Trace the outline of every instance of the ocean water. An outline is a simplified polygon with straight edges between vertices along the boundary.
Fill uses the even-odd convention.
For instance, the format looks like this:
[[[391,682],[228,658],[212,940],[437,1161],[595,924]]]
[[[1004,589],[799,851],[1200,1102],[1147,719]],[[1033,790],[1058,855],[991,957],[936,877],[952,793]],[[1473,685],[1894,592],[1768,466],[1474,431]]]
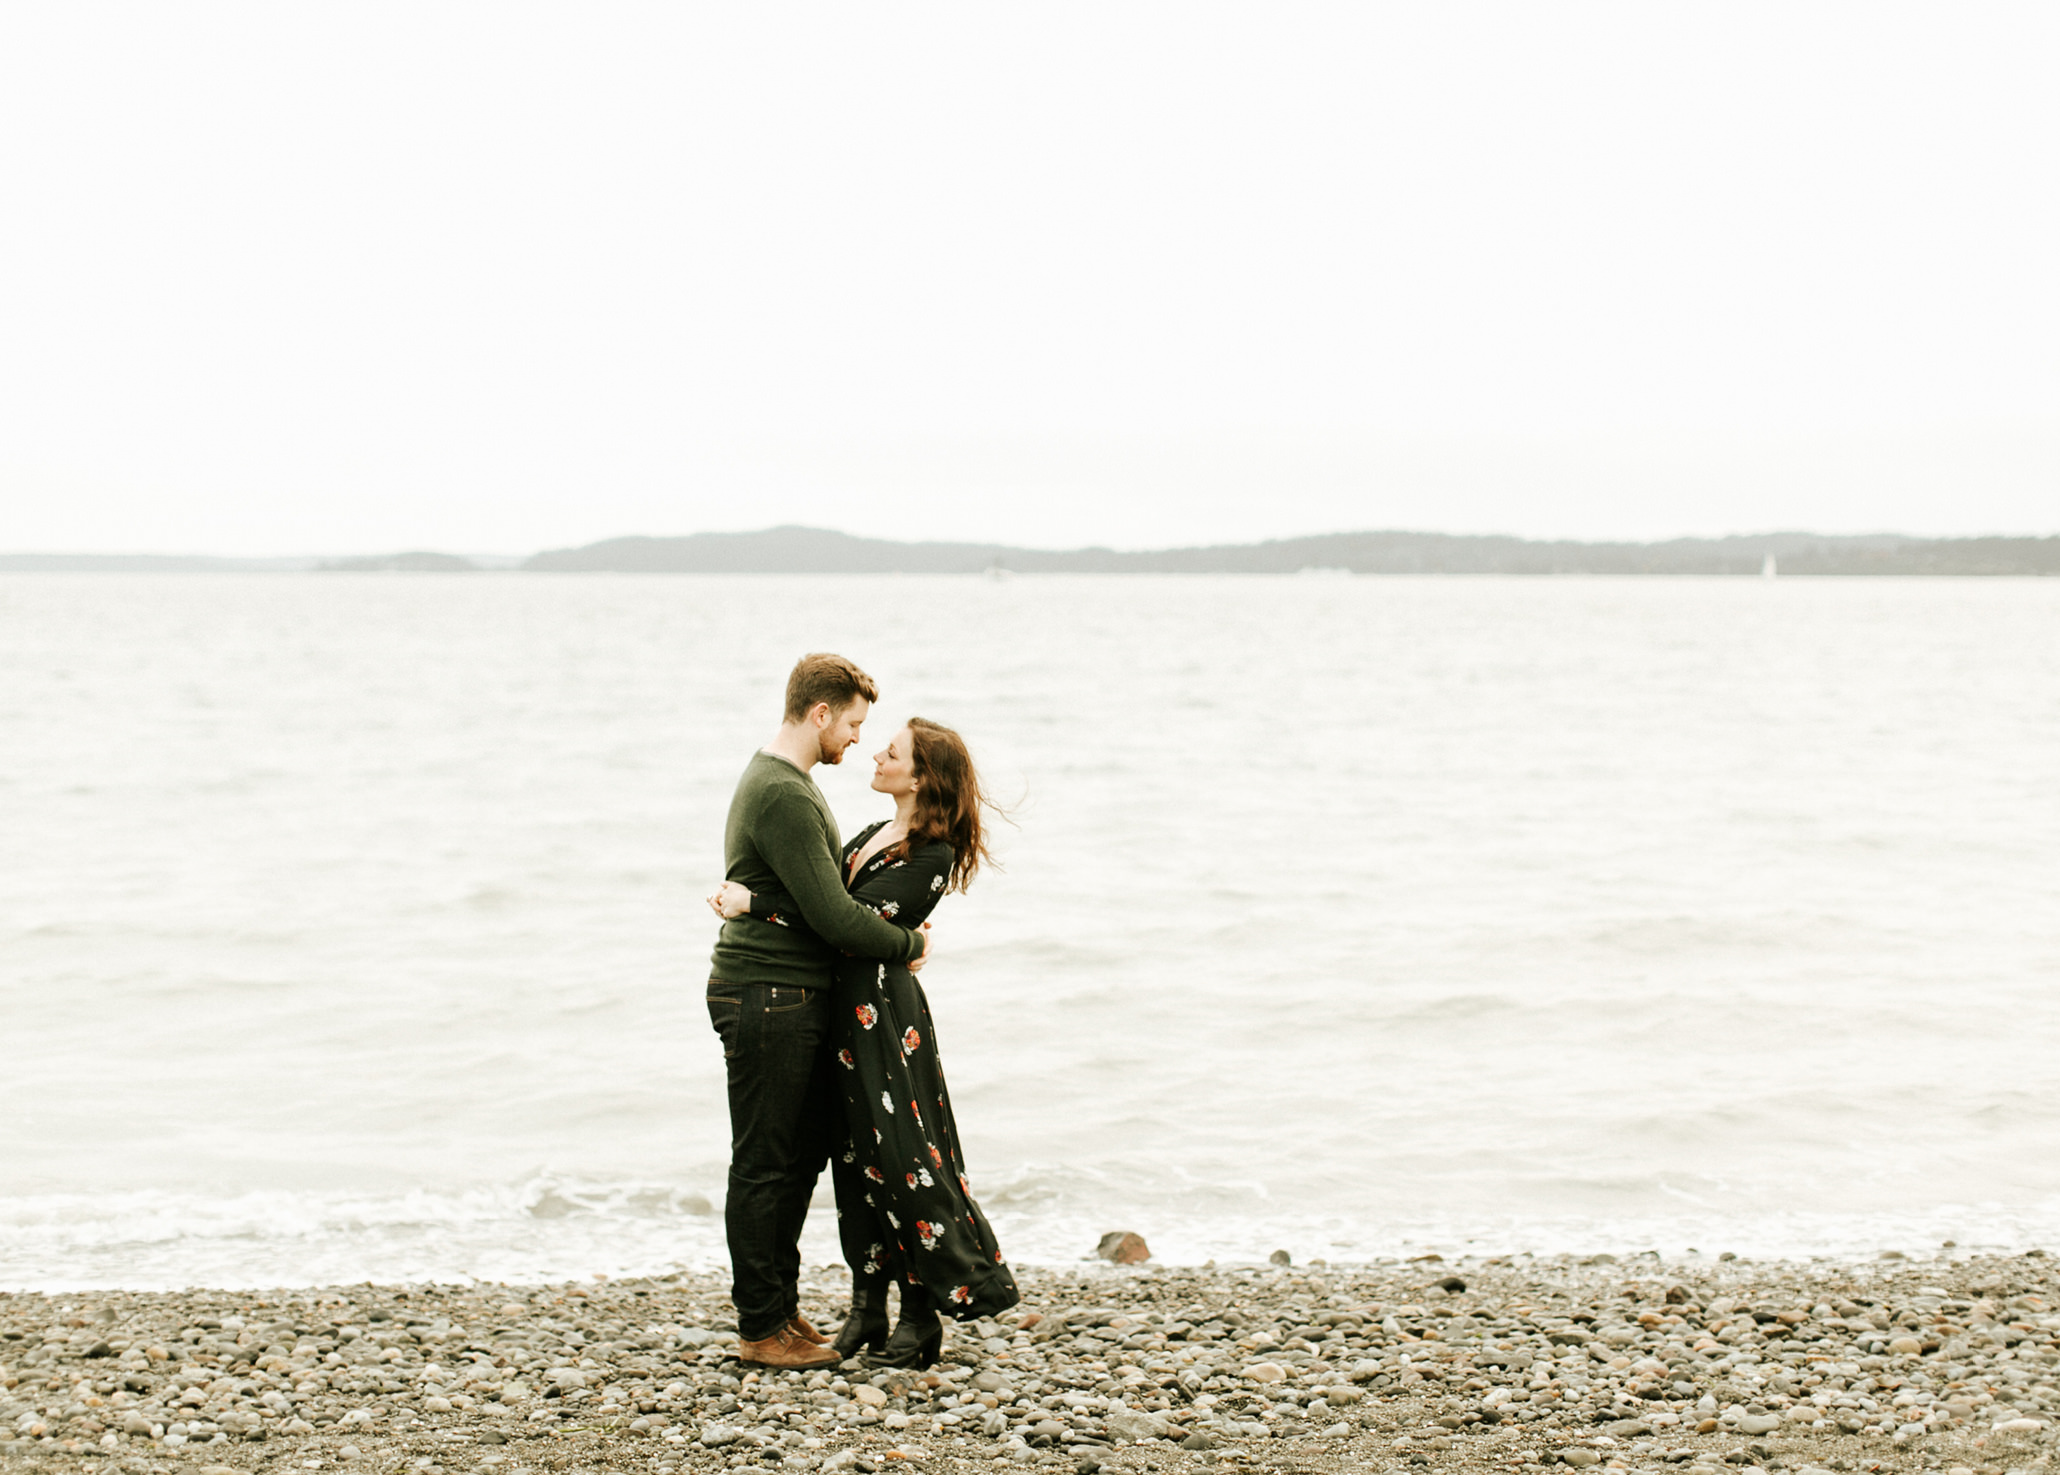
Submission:
[[[802,650],[840,649],[876,674],[884,697],[853,762],[818,774],[847,830],[884,813],[863,760],[909,712],[958,725],[1011,810],[998,870],[940,908],[929,987],[977,1191],[1015,1259],[1077,1261],[1106,1229],[1136,1229],[1166,1261],[1530,1251],[1848,1254],[2060,1242],[2060,581],[1225,578],[811,578],[41,575],[0,582],[0,1286],[67,1287],[582,1276],[719,1264],[726,1134],[719,1052],[701,1004],[723,817],[736,772],[775,726],[785,669]],[[807,1249],[836,1258],[825,1182]]]

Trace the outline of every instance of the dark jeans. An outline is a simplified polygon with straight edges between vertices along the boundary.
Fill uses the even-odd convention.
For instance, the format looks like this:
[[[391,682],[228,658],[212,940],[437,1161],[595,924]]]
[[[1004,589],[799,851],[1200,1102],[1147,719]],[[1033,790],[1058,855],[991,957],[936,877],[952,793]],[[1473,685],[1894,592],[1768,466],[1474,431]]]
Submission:
[[[799,1240],[815,1183],[827,1159],[841,1113],[823,1055],[829,1027],[828,990],[758,984],[736,984],[711,979],[706,987],[710,1019],[724,1049],[732,1136],[725,1218],[740,1339],[759,1340],[771,1335],[798,1311]]]

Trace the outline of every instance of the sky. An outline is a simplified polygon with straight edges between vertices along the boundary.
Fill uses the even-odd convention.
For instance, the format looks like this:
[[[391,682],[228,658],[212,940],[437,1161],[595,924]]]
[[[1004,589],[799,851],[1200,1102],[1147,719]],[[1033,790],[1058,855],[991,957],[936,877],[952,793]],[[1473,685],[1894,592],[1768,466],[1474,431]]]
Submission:
[[[0,9],[0,551],[332,553],[424,548],[513,554],[612,537],[807,524],[878,536],[1144,548],[1380,527],[1606,538],[1787,530],[2060,533],[2060,9],[2047,4],[1628,3],[840,5],[103,3],[31,0]]]

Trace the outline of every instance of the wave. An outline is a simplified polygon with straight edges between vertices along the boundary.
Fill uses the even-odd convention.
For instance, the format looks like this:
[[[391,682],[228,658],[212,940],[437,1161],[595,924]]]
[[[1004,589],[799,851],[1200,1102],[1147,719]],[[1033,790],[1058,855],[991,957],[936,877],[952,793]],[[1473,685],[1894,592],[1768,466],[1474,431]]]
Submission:
[[[350,1283],[541,1283],[715,1269],[727,1263],[721,1216],[707,1194],[683,1185],[536,1175],[511,1183],[451,1191],[420,1188],[389,1194],[263,1191],[218,1195],[160,1190],[0,1198],[0,1287],[17,1290],[271,1288]],[[1143,1183],[1134,1175],[1040,1165],[975,1186],[1010,1256],[1022,1264],[1066,1265],[1088,1260],[1101,1236],[1114,1228],[1143,1233],[1161,1264],[1255,1263],[1282,1249],[1298,1262],[1362,1263],[1436,1252],[1448,1258],[1656,1253],[1670,1259],[1728,1252],[1752,1258],[1867,1258],[1889,1251],[1913,1257],[2060,1245],[2060,1194],[2033,1205],[1945,1204],[1914,1213],[1727,1212],[1688,1185],[1661,1185],[1672,1207],[1659,1213],[1439,1213],[1406,1206],[1380,1215],[1324,1211],[1274,1197],[1259,1183],[1201,1181],[1167,1169]],[[824,1265],[839,1260],[834,1215],[821,1194],[803,1236],[803,1258]]]

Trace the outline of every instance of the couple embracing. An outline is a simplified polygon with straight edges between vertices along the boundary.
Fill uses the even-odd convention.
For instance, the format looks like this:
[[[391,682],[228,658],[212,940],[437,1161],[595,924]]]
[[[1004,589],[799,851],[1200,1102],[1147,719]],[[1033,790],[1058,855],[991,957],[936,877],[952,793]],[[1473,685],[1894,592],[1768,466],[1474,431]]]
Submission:
[[[751,757],[732,800],[725,832],[725,884],[708,902],[724,919],[706,992],[711,1021],[724,1050],[733,1141],[725,1213],[742,1362],[777,1368],[825,1368],[862,1352],[872,1365],[924,1367],[940,1355],[943,1317],[993,1316],[1020,1297],[990,1226],[971,1198],[926,998],[915,976],[930,956],[928,916],[945,894],[965,888],[987,856],[981,825],[984,797],[967,747],[952,729],[914,717],[876,754],[872,788],[894,799],[895,814],[844,841],[810,770],[844,760],[879,694],[872,680],[848,659],[816,653],[800,659],[788,680],[783,721],[773,740]],[[824,1160],[830,1162],[843,1252],[852,1272],[851,1310],[833,1341],[815,1330],[798,1305],[799,1237]],[[888,1286],[899,1286],[899,1320],[888,1333]]]

